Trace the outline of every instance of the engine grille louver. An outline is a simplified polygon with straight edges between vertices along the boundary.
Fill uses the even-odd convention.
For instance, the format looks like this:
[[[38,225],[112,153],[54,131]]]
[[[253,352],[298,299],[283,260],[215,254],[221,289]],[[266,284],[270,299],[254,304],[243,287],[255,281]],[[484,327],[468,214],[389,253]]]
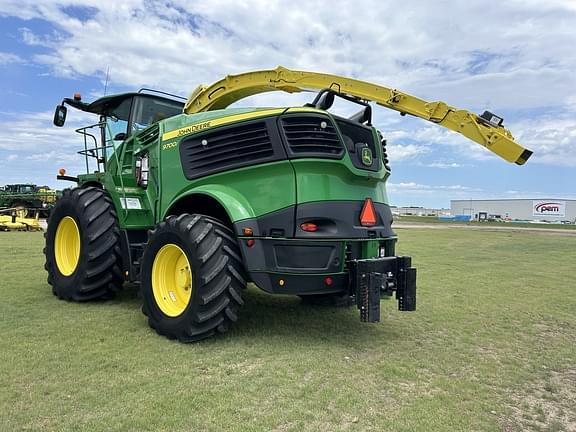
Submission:
[[[180,152],[182,164],[186,177],[190,179],[244,166],[260,163],[277,159],[271,141],[266,122],[259,122],[245,123],[237,126],[229,127],[194,136],[182,142],[180,146]]]
[[[142,133],[137,136],[137,138],[139,142],[142,146],[145,146],[152,143],[157,142],[159,135],[159,128],[158,124],[156,124],[152,126],[143,131]]]
[[[322,156],[323,157],[340,158],[343,154],[343,147],[336,130],[330,119],[326,117],[312,116],[284,116],[281,121],[282,127],[289,150],[294,157]]]
[[[189,180],[249,166],[289,159],[308,158],[331,159],[343,159],[347,149],[353,164],[357,168],[366,170],[377,171],[381,163],[371,128],[343,119],[332,120],[329,116],[312,113],[295,114],[289,113],[279,116],[274,116],[220,127],[186,137],[179,143],[180,159],[184,174]],[[372,163],[368,166],[361,162],[357,147],[370,147]],[[147,131],[145,136],[152,135],[152,131]],[[143,134],[141,141],[145,139]]]

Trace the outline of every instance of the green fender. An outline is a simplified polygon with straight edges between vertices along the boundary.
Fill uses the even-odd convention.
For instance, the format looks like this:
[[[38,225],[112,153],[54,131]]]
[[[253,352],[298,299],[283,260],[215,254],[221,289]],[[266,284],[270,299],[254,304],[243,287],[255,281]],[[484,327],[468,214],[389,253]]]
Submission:
[[[207,184],[192,189],[188,189],[183,193],[177,195],[170,203],[162,215],[162,220],[166,217],[169,209],[172,208],[175,203],[192,195],[206,195],[218,201],[226,211],[232,222],[245,219],[257,217],[254,210],[247,199],[240,193],[236,190],[228,186],[220,184]]]

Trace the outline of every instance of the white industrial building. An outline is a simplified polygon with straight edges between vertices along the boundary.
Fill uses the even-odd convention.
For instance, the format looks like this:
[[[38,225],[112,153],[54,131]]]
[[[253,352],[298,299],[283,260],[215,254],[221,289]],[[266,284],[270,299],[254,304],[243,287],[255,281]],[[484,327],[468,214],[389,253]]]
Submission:
[[[560,221],[566,221],[574,223],[576,220],[576,200],[560,199],[509,199],[475,200],[470,199],[468,200],[451,200],[451,216],[466,215],[477,220],[495,219],[514,220],[543,221],[551,222]]]
[[[442,208],[442,209],[433,208],[417,207],[413,206],[409,207],[401,207],[391,206],[391,211],[393,215],[398,216],[434,216],[449,215],[451,210]]]

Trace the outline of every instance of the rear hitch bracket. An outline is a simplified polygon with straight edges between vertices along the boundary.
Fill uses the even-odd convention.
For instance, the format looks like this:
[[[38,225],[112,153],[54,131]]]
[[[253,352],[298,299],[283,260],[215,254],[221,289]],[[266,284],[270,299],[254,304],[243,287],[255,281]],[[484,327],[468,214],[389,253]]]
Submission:
[[[354,260],[350,261],[352,294],[355,298],[356,304],[360,312],[360,321],[365,322],[380,322],[380,298],[389,297],[395,292],[399,311],[416,311],[416,269],[411,266],[411,257],[403,257],[389,257]]]

